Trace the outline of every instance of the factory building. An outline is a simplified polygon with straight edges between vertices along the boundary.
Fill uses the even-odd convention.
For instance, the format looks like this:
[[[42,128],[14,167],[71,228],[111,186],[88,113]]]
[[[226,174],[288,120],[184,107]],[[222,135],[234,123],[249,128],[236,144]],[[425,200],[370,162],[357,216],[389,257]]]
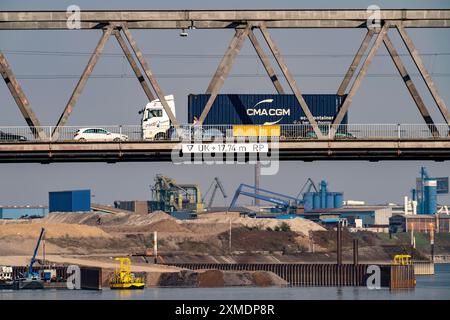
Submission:
[[[365,228],[375,226],[389,226],[389,219],[392,215],[392,207],[388,206],[347,206],[342,208],[313,210],[308,213],[304,213],[304,217],[318,222],[337,217],[340,219],[346,219],[349,226],[356,226],[359,224]]]
[[[24,218],[39,217],[43,217],[47,215],[49,211],[47,206],[0,206],[0,219],[15,219]]]
[[[130,200],[132,201],[114,201],[114,208],[133,212],[139,214],[148,214],[150,210],[150,201]]]
[[[392,216],[389,220],[389,230],[391,233],[402,232],[410,232],[412,229],[416,232],[429,232],[432,230],[443,233],[450,233],[450,215],[442,214],[431,215],[427,214],[408,215],[400,214]]]

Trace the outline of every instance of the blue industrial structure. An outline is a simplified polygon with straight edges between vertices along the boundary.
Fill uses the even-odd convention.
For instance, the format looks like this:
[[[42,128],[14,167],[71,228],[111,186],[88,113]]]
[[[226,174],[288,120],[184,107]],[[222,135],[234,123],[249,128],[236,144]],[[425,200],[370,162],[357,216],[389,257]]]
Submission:
[[[419,214],[435,214],[437,211],[437,194],[448,194],[448,177],[429,177],[425,167],[422,167],[420,173],[421,174],[420,178],[417,178],[416,184],[416,188],[412,190],[412,199],[418,201],[417,212]]]
[[[245,184],[240,184],[236,191],[229,208],[230,212],[236,205],[237,200],[240,195],[243,195],[275,204],[280,210],[280,211],[289,213],[296,211],[298,207],[303,201],[293,197],[274,192],[264,189],[258,188]]]
[[[327,209],[342,208],[343,204],[343,192],[329,192],[327,189],[327,182],[323,179],[320,184],[320,190],[314,187],[316,190],[316,192],[311,192],[309,191],[304,193],[303,196],[304,212],[311,212],[312,210],[323,209]]]
[[[49,211],[48,207],[42,206],[2,206],[0,209],[0,219],[17,219],[22,218],[39,217],[43,217],[47,215]]]
[[[67,191],[49,192],[49,212],[87,212],[91,211],[91,190],[75,190],[73,191]]]

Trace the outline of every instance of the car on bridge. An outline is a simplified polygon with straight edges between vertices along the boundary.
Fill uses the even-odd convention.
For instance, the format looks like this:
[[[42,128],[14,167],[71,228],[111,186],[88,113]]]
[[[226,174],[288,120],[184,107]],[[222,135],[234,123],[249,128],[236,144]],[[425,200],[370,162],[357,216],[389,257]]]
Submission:
[[[27,141],[27,138],[21,135],[14,134],[6,132],[0,130],[0,142],[9,141],[15,141],[13,142],[22,141]]]
[[[356,139],[356,137],[346,130],[338,129],[335,134],[335,139]],[[310,128],[306,131],[305,138],[309,139],[313,139],[317,138],[317,136],[315,132],[312,128]],[[328,136],[329,132],[328,127],[326,128],[322,128],[320,129],[321,131],[324,136]]]
[[[105,129],[101,128],[81,128],[76,132],[73,139],[81,142],[86,141],[111,141],[115,142],[126,141],[128,140],[128,136],[122,134],[112,133]]]

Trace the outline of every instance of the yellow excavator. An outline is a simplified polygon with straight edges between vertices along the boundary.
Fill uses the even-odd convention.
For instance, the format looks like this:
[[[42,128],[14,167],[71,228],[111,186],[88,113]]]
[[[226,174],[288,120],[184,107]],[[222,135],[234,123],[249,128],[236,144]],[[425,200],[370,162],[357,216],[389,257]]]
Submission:
[[[114,260],[120,261],[120,265],[118,269],[111,275],[109,283],[111,289],[144,289],[145,285],[145,277],[136,277],[134,273],[131,272],[131,260],[126,257],[118,257]]]

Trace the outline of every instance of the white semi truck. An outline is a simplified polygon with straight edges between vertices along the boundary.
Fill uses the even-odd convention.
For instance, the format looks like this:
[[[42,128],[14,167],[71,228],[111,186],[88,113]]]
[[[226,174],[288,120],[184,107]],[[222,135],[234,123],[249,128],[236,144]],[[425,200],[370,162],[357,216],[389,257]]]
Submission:
[[[169,130],[171,126],[171,122],[167,114],[164,109],[162,104],[158,98],[148,103],[140,113],[143,115],[141,120],[143,139],[148,140],[161,140],[169,138]],[[173,95],[169,95],[164,97],[165,98],[174,116],[176,116],[174,97]]]

